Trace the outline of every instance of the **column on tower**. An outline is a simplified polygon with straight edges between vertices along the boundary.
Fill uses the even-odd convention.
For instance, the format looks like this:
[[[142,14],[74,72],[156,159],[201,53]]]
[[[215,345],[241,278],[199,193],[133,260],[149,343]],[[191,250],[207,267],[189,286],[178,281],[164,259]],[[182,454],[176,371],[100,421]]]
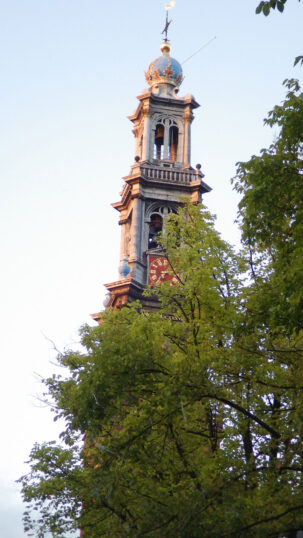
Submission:
[[[190,105],[186,107],[183,117],[184,119],[184,165],[186,166],[190,166],[191,160],[191,124],[193,120],[193,116]]]
[[[149,108],[148,108],[144,110],[144,119],[142,147],[142,154],[141,159],[142,161],[146,161],[150,160],[151,156],[150,154],[151,140],[151,117],[150,113]]]

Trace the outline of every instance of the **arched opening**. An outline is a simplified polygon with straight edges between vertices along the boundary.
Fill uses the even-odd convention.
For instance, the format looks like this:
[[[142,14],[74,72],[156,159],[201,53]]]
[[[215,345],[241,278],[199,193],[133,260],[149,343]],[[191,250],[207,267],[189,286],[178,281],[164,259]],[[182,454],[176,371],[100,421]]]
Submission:
[[[156,248],[158,245],[157,239],[158,235],[162,230],[163,226],[163,221],[162,216],[156,213],[153,213],[150,218],[149,231],[148,244],[148,248]]]
[[[154,145],[155,151],[154,150],[155,155],[154,155],[156,159],[160,160],[163,159],[164,147],[164,125],[160,124],[156,124],[155,135],[155,141]]]
[[[169,130],[169,157],[172,161],[176,161],[177,160],[178,148],[178,129],[176,126],[172,126]]]

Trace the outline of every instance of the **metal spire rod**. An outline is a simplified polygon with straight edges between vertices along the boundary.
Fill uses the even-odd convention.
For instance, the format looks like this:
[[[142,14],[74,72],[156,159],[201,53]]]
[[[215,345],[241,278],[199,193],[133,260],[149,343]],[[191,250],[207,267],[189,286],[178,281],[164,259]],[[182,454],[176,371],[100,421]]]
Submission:
[[[167,43],[168,39],[168,30],[170,23],[171,25],[172,20],[168,21],[168,11],[173,8],[176,4],[176,1],[174,0],[170,0],[170,3],[166,2],[165,4],[166,16],[166,22],[164,30],[163,29],[162,34],[166,34],[164,39]]]
[[[168,30],[170,23],[171,25],[172,20],[168,21],[168,10],[166,10],[166,22],[163,32],[162,30],[162,34],[165,34],[165,41],[169,40],[168,39]]]

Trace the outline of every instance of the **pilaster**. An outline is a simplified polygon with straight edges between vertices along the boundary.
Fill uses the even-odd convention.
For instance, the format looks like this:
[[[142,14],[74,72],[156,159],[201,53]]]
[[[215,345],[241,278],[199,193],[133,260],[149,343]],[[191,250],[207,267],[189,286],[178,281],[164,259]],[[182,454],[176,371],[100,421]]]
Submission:
[[[183,115],[184,121],[184,163],[186,167],[190,166],[191,160],[191,124],[193,120],[193,115],[189,105],[187,107]]]

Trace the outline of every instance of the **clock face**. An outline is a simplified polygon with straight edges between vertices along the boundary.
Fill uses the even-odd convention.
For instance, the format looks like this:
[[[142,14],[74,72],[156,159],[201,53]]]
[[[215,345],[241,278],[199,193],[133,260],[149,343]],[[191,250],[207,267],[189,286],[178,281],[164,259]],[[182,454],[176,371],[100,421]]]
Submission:
[[[171,281],[172,284],[176,284],[178,281],[177,277],[172,273],[168,260],[164,257],[150,256],[149,271],[149,275],[148,284],[155,286],[160,284],[165,281]]]

